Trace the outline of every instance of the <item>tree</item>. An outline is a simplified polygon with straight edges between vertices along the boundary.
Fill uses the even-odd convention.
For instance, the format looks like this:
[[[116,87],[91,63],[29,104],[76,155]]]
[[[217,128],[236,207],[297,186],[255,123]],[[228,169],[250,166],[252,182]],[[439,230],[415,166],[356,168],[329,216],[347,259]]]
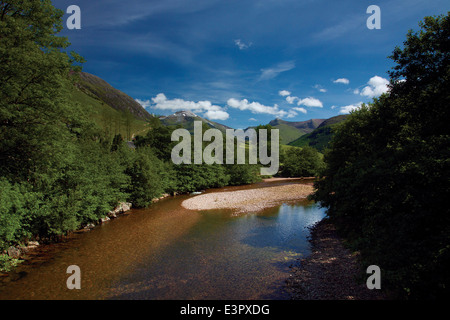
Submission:
[[[281,175],[285,177],[303,177],[318,176],[324,167],[324,163],[319,152],[315,149],[311,147],[305,146],[307,147],[299,148],[293,147],[286,150],[283,155],[281,161],[282,162]]]
[[[163,125],[158,118],[153,118],[149,120],[151,128],[144,137],[138,136],[135,143],[137,147],[150,147],[158,158],[164,161],[170,161],[172,149],[175,144],[171,139],[172,129],[169,127]]]
[[[146,207],[151,204],[153,199],[160,196],[164,191],[164,184],[159,173],[162,171],[162,162],[153,154],[151,149],[147,147],[148,148],[139,148],[133,155],[125,172],[130,177],[131,182],[126,190],[129,195],[129,201],[132,202],[135,207]]]
[[[0,1],[0,164],[0,175],[7,175],[11,178],[24,178],[33,179],[33,175],[41,166],[46,166],[52,149],[58,147],[50,142],[55,134],[63,134],[64,128],[70,121],[66,116],[72,112],[65,110],[67,105],[64,93],[64,84],[67,80],[75,62],[83,62],[82,58],[76,54],[70,55],[62,51],[69,46],[67,39],[56,35],[62,28],[62,20],[63,12],[54,8],[49,0],[39,0],[21,1]]]
[[[450,217],[446,200],[450,190],[449,180],[450,170],[450,138],[447,127],[449,117],[450,91],[449,15],[445,16],[427,17],[420,24],[420,32],[409,31],[403,48],[396,47],[391,57],[396,64],[390,72],[391,78],[390,93],[384,95],[351,114],[347,121],[338,128],[325,157],[327,166],[322,178],[316,185],[317,191],[312,198],[328,208],[327,214],[353,247],[360,251],[364,262],[380,266],[383,273],[384,285],[400,297],[413,299],[449,297],[450,278],[447,271],[450,266]]]

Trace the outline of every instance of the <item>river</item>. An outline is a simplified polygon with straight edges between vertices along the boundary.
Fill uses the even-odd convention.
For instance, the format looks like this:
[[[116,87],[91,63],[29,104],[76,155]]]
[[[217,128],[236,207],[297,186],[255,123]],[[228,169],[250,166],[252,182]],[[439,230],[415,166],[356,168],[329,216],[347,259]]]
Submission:
[[[57,299],[91,299],[212,300],[241,300],[266,299],[275,300],[290,299],[283,289],[285,280],[289,275],[290,266],[309,253],[308,227],[325,217],[324,209],[307,200],[281,204],[258,213],[252,213],[236,216],[229,210],[190,211],[180,205],[189,195],[165,198],[146,209],[137,209],[86,232],[75,233],[63,242],[43,247],[8,276],[0,278],[0,299],[52,300]],[[66,283],[68,277],[67,268],[72,265],[79,266],[81,271],[81,290],[68,290]],[[254,185],[207,190],[206,192],[222,192],[264,187],[284,183],[299,183],[299,181],[286,182],[263,182]]]

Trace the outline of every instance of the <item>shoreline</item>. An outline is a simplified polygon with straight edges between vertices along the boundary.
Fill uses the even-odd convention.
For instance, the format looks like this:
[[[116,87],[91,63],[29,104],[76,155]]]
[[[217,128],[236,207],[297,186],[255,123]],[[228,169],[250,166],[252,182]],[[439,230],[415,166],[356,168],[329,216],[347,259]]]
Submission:
[[[197,210],[199,211],[221,209],[228,209],[232,210],[237,214],[242,214],[256,212],[275,206],[279,205],[284,202],[292,201],[305,200],[314,190],[313,186],[309,184],[295,183],[283,185],[232,191],[207,193],[195,196],[182,202],[182,207],[189,210]],[[286,179],[282,178],[277,180],[269,179],[264,180],[264,182],[279,181],[288,181],[297,179]]]
[[[338,236],[334,226],[325,218],[310,228],[310,234],[311,254],[303,259],[299,259],[295,265],[291,266],[289,276],[285,281],[283,290],[289,294],[290,300],[381,300],[386,299],[379,290],[367,290],[358,255],[345,248],[343,239]],[[303,200],[313,191],[313,185],[306,183],[290,183],[285,185],[267,186],[260,188],[221,192],[212,192],[199,195],[183,201],[182,205],[187,201],[192,201],[191,205],[205,205],[205,198],[218,197],[216,203],[217,208],[225,207],[239,213],[250,213],[279,205],[284,202]],[[26,253],[24,262],[30,263],[36,258],[48,256],[48,251],[58,251],[58,244],[50,245],[44,244],[33,248]],[[278,182],[300,180],[296,178],[274,178],[262,180],[268,182],[274,181]],[[126,208],[114,217],[127,214],[130,208]],[[0,272],[0,278],[6,275],[10,272]],[[91,228],[72,233],[84,233]],[[210,204],[206,210],[213,210]],[[66,241],[71,241],[68,236]],[[358,281],[358,277],[364,281]]]
[[[325,218],[310,228],[310,232],[311,253],[307,258],[299,259],[298,264],[292,267],[290,276],[286,281],[286,290],[291,294],[291,300],[385,300],[386,298],[381,290],[369,290],[366,286],[365,279],[369,276],[362,273],[363,268],[359,261],[358,253],[353,253],[345,247],[343,239],[339,237],[333,224],[326,218]]]

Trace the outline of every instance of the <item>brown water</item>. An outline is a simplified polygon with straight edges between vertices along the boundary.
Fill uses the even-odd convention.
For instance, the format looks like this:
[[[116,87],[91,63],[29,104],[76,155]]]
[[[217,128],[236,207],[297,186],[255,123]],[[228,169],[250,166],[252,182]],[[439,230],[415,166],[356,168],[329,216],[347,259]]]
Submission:
[[[65,242],[47,247],[8,276],[0,278],[0,299],[168,299],[172,300],[187,299],[289,299],[283,290],[284,281],[289,275],[289,267],[301,257],[309,254],[308,233],[307,227],[324,218],[324,211],[315,204],[307,201],[285,204],[257,213],[235,216],[229,210],[191,211],[183,208],[180,203],[190,196],[170,197],[155,204],[149,209],[133,210],[128,214],[98,227],[89,232],[75,234]],[[66,281],[69,276],[66,271],[71,264],[81,268],[81,290],[67,290]],[[255,183],[256,185],[209,190],[206,192],[219,192],[285,184],[286,182]]]

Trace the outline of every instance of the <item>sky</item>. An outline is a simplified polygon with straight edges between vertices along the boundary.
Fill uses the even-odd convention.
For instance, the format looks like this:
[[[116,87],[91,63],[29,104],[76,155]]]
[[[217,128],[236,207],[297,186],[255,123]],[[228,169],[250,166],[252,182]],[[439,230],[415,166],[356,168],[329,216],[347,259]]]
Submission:
[[[387,91],[388,71],[395,65],[389,57],[396,46],[402,46],[409,29],[419,30],[418,24],[425,16],[445,14],[450,10],[449,0],[350,1],[298,0],[153,0],[149,1],[123,0],[54,0],[53,5],[67,13],[63,16],[64,28],[60,35],[69,37],[70,49],[82,55],[87,61],[83,66],[83,71],[99,76],[143,105],[150,114],[168,115],[180,110],[189,110],[201,116],[237,129],[267,123],[276,118],[288,121],[303,121],[311,119],[325,119],[341,114],[345,114]],[[65,23],[73,17],[73,11],[67,12],[69,5],[77,5],[80,9],[80,29],[70,29]],[[372,4],[379,7],[379,19],[375,20],[374,11],[368,9]],[[380,29],[369,29],[368,25],[379,22]]]

